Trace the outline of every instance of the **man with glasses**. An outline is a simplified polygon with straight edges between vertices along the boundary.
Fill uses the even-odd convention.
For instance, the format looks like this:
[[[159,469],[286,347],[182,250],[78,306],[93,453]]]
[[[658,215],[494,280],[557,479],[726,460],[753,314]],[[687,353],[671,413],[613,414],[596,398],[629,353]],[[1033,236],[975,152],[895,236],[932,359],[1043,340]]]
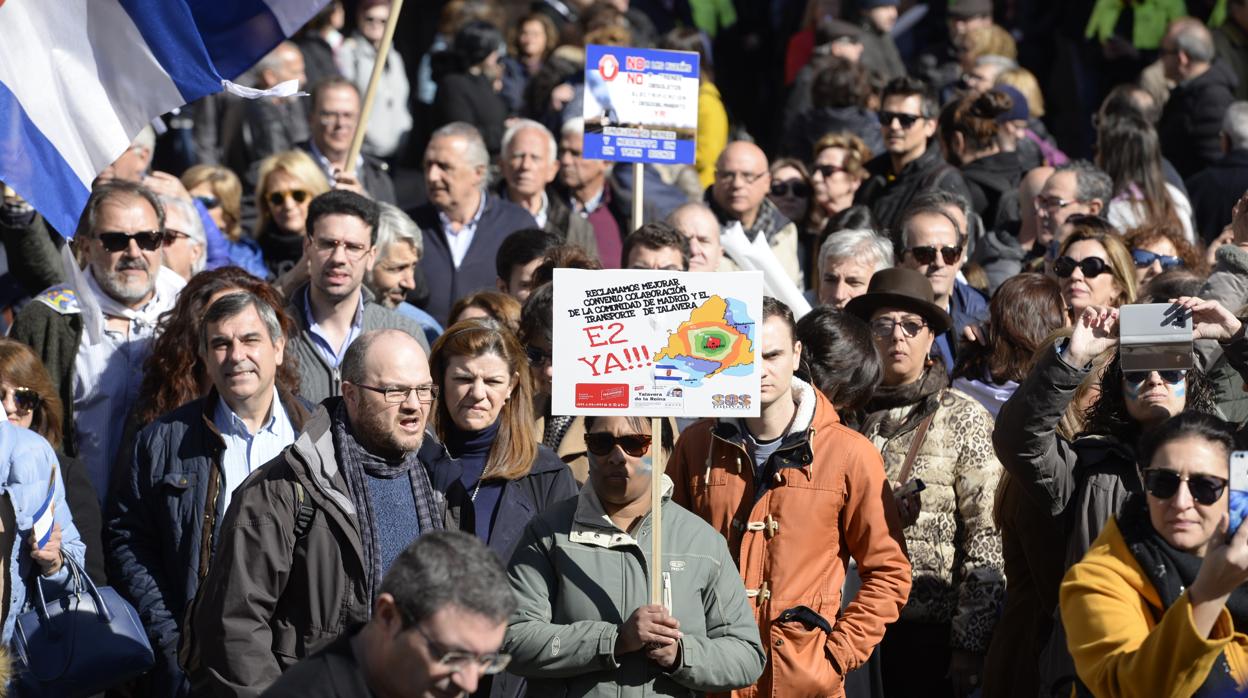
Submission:
[[[932,139],[937,127],[936,116],[938,105],[935,97],[924,83],[912,77],[902,77],[888,83],[883,90],[879,118],[886,152],[871,160],[867,166],[871,176],[856,193],[855,202],[869,206],[880,227],[897,235],[902,214],[916,196],[925,190],[934,188],[957,194],[970,200],[969,191],[959,171],[942,158],[939,146]]]
[[[308,116],[310,139],[297,146],[310,154],[325,174],[330,187],[344,189],[367,195],[379,201],[396,204],[396,193],[385,162],[366,154],[361,154],[355,163],[348,165],[346,161],[360,116],[360,95],[355,85],[345,78],[336,76],[325,79],[313,87],[311,97],[312,106]]]
[[[124,418],[133,406],[161,313],[171,310],[185,281],[162,264],[166,213],[156,194],[142,185],[120,178],[95,186],[75,230],[73,245],[87,265],[83,268],[68,264],[69,279],[42,292],[18,314],[9,336],[30,345],[46,367],[64,407],[63,428],[65,455],[81,457],[102,504],[106,498],[113,458],[119,448]]]
[[[332,685],[334,695],[343,697],[458,695],[474,693],[484,676],[495,675],[506,667],[510,657],[499,652],[509,618],[517,604],[499,560],[475,537],[455,530],[424,535],[399,556],[385,577],[368,623],[350,630],[321,651],[292,668],[265,693],[266,698],[303,698],[322,694]]]
[[[119,460],[113,495],[106,508],[108,557],[114,585],[138,610],[158,659],[147,689],[151,695],[184,696],[190,689],[176,657],[185,612],[210,562],[218,523],[229,506],[233,491],[255,470],[281,453],[302,429],[312,407],[291,392],[296,379],[288,373],[278,380],[287,341],[282,331],[283,312],[250,293],[239,291],[219,297],[206,311],[199,326],[198,352],[212,386],[207,396],[187,403],[144,428],[130,451]]]
[[[256,696],[301,659],[327,646],[334,638],[366,621],[390,588],[382,580],[408,546],[423,534],[449,528],[444,485],[435,489],[435,475],[452,466],[444,448],[426,430],[437,394],[424,348],[411,336],[397,329],[364,333],[347,351],[342,366],[343,396],[323,401],[294,443],[237,487],[217,533],[216,555],[189,613],[192,633],[181,652],[196,695]],[[451,641],[442,629],[425,626],[431,638]],[[475,654],[488,654],[494,647],[464,645]]]
[[[733,141],[723,150],[716,163],[715,181],[707,195],[706,201],[720,222],[722,236],[729,233],[730,227],[739,224],[749,242],[754,243],[761,235],[777,262],[799,289],[804,289],[804,276],[798,260],[798,231],[795,223],[787,219],[767,197],[771,186],[768,158],[757,145],[744,141]]]
[[[341,375],[340,366],[349,347],[362,333],[379,329],[404,330],[426,346],[424,331],[417,322],[379,304],[363,282],[376,261],[376,246],[380,215],[378,203],[359,194],[344,190],[332,190],[313,199],[308,210],[304,255],[308,262],[310,280],[290,294],[290,304],[286,310],[300,331],[290,340],[290,350],[297,358],[301,376],[299,395],[315,403],[340,393]]]
[[[1039,194],[1033,199],[1038,225],[1038,241],[1043,245],[1052,245],[1061,241],[1061,229],[1067,219],[1073,214],[1099,215],[1113,196],[1113,183],[1109,176],[1086,160],[1077,160],[1056,168],[1046,181]]]

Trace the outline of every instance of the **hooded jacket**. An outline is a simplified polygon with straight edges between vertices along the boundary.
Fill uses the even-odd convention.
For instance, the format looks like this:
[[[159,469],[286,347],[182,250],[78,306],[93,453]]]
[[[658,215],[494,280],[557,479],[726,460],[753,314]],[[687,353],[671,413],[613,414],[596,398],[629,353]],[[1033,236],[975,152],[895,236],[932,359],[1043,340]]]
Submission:
[[[743,428],[736,420],[702,420],[684,429],[667,468],[675,484],[674,499],[705,519],[725,538],[752,600],[754,616],[767,648],[769,661],[757,685],[733,692],[739,698],[770,696],[841,696],[843,676],[865,662],[884,634],[885,626],[897,618],[911,588],[911,569],[905,553],[895,501],[885,479],[879,452],[864,438],[842,425],[829,400],[812,387],[795,377],[792,390],[798,413],[763,475],[764,490],[757,487],[753,459],[745,447]],[[863,584],[855,599],[841,612],[841,593],[849,557],[856,559]],[[784,616],[784,611],[804,605],[827,621],[830,632]]]
[[[757,629],[751,618],[746,596],[723,539],[703,521],[671,501],[671,483],[666,476],[661,513],[665,587],[670,587],[670,611],[681,623],[680,664],[668,673],[639,651],[619,656],[614,653],[620,627],[636,609],[649,603],[652,517],[649,513],[629,532],[621,531],[608,517],[591,485],[582,489],[578,497],[561,502],[528,524],[507,570],[519,606],[510,620],[503,649],[513,657],[508,670],[528,678],[529,696],[597,697],[688,696],[694,691],[724,691],[749,685],[758,678],[765,660]]]

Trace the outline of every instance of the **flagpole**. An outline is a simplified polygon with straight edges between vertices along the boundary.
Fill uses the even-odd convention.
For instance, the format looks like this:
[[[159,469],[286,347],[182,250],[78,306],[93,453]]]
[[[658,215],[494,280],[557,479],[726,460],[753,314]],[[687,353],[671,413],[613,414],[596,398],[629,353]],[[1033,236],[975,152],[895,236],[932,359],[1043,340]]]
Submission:
[[[392,43],[403,2],[403,0],[392,0],[391,9],[369,81],[362,103],[355,133],[344,166],[348,172],[354,173],[355,163],[359,157],[381,74],[385,66]]]

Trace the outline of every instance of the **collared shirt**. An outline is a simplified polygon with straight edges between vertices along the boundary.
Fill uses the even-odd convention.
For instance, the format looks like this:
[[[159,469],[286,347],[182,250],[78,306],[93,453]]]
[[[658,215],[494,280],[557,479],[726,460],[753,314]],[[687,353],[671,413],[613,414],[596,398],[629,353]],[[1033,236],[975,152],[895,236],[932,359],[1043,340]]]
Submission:
[[[536,213],[532,214],[534,218],[538,228],[545,228],[549,212],[549,199],[547,194],[543,191],[541,194],[541,205],[539,209]]]
[[[484,211],[487,194],[483,191],[479,191],[479,205],[472,219],[461,226],[458,231],[452,231],[452,221],[439,208],[438,215],[455,267],[458,268],[467,254]]]
[[[606,188],[605,184],[596,195],[583,204],[575,197],[569,197],[569,202],[572,209],[586,219],[603,204]]]
[[[324,173],[331,188],[332,188],[336,181],[334,175],[337,169],[330,161],[318,148],[313,140],[309,140],[311,154]],[[361,172],[364,163],[364,159],[363,155],[359,155],[356,160],[355,173],[356,180],[363,186]]]
[[[222,485],[220,491],[222,499],[222,511],[228,509],[233,491],[249,474],[276,456],[296,438],[295,430],[274,386],[269,420],[254,434],[250,433],[244,421],[233,411],[222,397],[218,398],[213,420],[225,443],[225,450],[222,457]]]
[[[314,346],[331,367],[337,367],[341,362],[346,350],[351,344],[362,332],[364,305],[363,293],[359,293],[357,309],[346,337],[340,346],[334,347],[326,336],[323,330],[313,317],[309,286],[304,289],[305,320],[309,329],[309,333],[312,337]]]

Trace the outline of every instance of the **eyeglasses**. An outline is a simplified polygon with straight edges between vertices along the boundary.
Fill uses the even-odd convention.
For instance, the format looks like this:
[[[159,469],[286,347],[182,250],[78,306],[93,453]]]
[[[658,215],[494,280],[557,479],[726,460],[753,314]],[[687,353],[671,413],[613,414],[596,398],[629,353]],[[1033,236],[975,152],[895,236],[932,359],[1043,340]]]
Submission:
[[[492,653],[478,656],[466,651],[451,649],[435,641],[417,624],[412,626],[427,644],[431,656],[435,658],[435,662],[457,673],[465,671],[471,666],[475,664],[482,674],[491,675],[497,674],[503,671],[511,659],[510,655],[503,653]]]
[[[1060,210],[1071,205],[1083,202],[1079,200],[1065,200],[1051,196],[1037,195],[1033,201],[1033,206],[1036,211],[1044,210],[1053,211]]]
[[[320,238],[312,238],[313,245],[317,252],[326,256],[332,256],[338,248],[342,248],[349,259],[354,260],[360,259],[372,246],[359,243],[353,243],[342,240],[332,240]]]
[[[1212,475],[1191,475],[1184,477],[1174,471],[1158,468],[1151,468],[1143,471],[1144,485],[1149,494],[1159,499],[1169,499],[1176,494],[1181,482],[1187,482],[1189,492],[1197,503],[1207,506],[1215,504],[1221,497],[1227,485],[1227,480]]]
[[[197,196],[193,198],[202,205],[205,209],[210,210],[215,209],[221,206],[221,202],[219,198],[214,196]]]
[[[781,197],[791,195],[798,198],[806,198],[810,196],[811,192],[810,186],[806,183],[800,180],[788,180],[779,182],[773,182],[770,189],[770,195]]]
[[[42,399],[36,391],[30,388],[24,387],[15,387],[8,393],[12,395],[17,413],[22,416],[30,413],[37,408],[42,403]],[[0,399],[8,398],[8,395],[0,394]]]
[[[903,130],[909,130],[917,121],[925,119],[922,115],[910,114],[898,112],[892,112],[882,111],[878,113],[881,126],[891,126],[894,120],[898,121]]]
[[[270,205],[277,207],[282,205],[288,198],[293,199],[296,204],[302,204],[310,198],[310,192],[300,189],[295,190],[273,191],[268,193],[266,198]]]
[[[918,246],[912,247],[907,250],[918,264],[923,265],[931,264],[935,262],[938,250],[935,246]],[[943,246],[939,248],[939,252],[945,264],[950,266],[955,264],[962,258],[963,246]]]
[[[605,456],[611,453],[614,446],[618,444],[623,451],[629,456],[638,457],[644,456],[649,450],[652,440],[650,435],[642,434],[629,434],[617,436],[607,432],[594,432],[585,434],[585,441],[588,452],[598,456]]]
[[[1183,260],[1176,256],[1162,255],[1145,250],[1134,249],[1130,252],[1137,268],[1145,268],[1151,266],[1155,261],[1160,263],[1163,270],[1168,270],[1177,267],[1183,267]]]
[[[553,364],[553,357],[551,353],[530,345],[525,348],[527,357],[531,365],[536,368],[543,366]]]
[[[1069,256],[1064,256],[1057,259],[1053,266],[1055,274],[1060,278],[1067,278],[1071,277],[1075,269],[1079,268],[1085,278],[1093,278],[1109,271],[1110,267],[1106,261],[1098,257],[1087,257],[1077,262]]]
[[[191,239],[190,235],[182,231],[166,228],[163,243],[164,247],[169,247],[181,239]]]
[[[413,390],[416,394],[417,400],[422,403],[429,403],[436,399],[439,394],[439,387],[433,384],[405,387],[400,386],[378,387],[354,383],[357,387],[383,394],[385,402],[389,403],[398,404],[406,402]]]
[[[128,248],[132,239],[141,250],[152,251],[159,249],[164,239],[164,233],[160,231],[143,231],[130,234],[119,232],[102,232],[95,235],[108,252],[119,252]]]
[[[753,184],[768,173],[765,171],[754,173],[719,171],[717,170],[715,174],[716,180],[723,183],[732,183],[736,181],[738,177],[746,184]]]
[[[870,331],[878,338],[885,339],[893,336],[896,327],[900,326],[905,337],[910,338],[915,338],[923,328],[928,326],[926,321],[907,319],[899,321],[886,317],[882,317],[870,322]]]
[[[816,165],[811,167],[812,177],[817,174],[827,179],[838,173],[848,172],[847,168],[841,166],[831,165]]]
[[[1138,386],[1146,382],[1154,371],[1124,371],[1123,376],[1124,382],[1133,387]],[[1175,385],[1185,380],[1186,370],[1182,369],[1174,369],[1170,370],[1155,371],[1163,381],[1168,384]]]

